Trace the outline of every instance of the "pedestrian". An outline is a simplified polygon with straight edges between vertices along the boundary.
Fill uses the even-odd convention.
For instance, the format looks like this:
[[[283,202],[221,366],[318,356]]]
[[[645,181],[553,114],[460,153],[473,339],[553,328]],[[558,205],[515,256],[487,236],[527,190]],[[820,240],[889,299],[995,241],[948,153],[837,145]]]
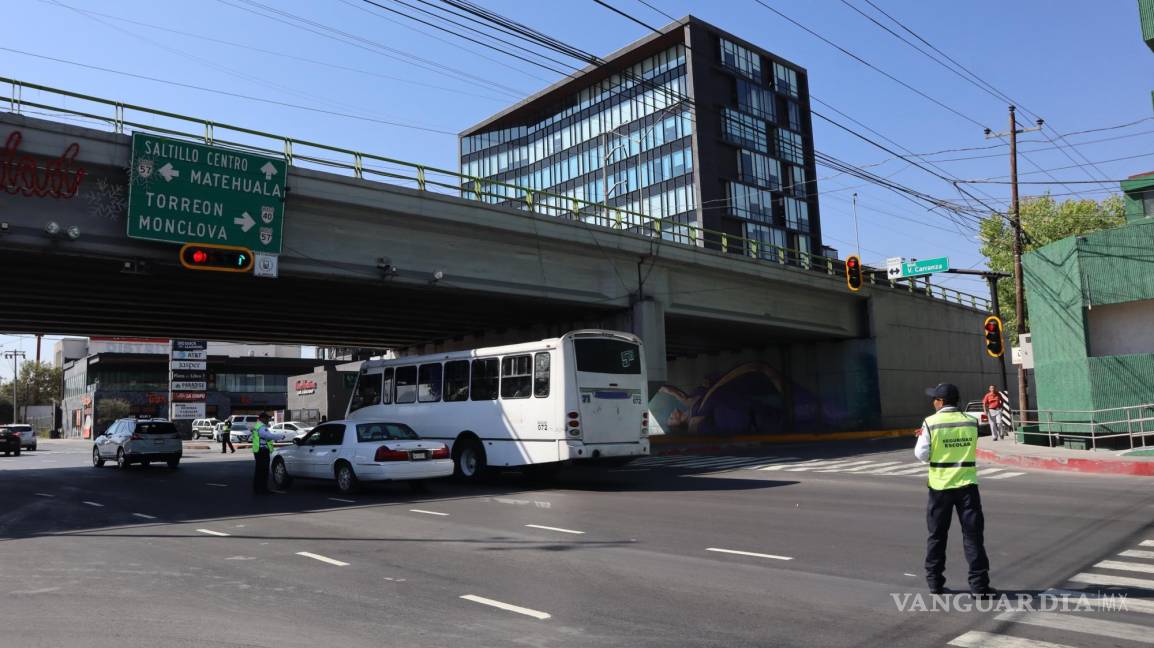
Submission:
[[[328,415],[321,415],[321,417],[319,423],[322,424],[326,423],[328,421],[327,416]]]
[[[945,556],[951,520],[956,509],[962,530],[965,556],[969,566],[968,580],[971,593],[976,597],[990,597],[997,593],[989,584],[989,563],[984,544],[984,518],[977,482],[976,451],[978,434],[977,421],[958,410],[959,390],[954,384],[942,383],[925,391],[931,397],[936,413],[925,419],[915,447],[915,456],[921,461],[929,464],[927,522],[929,532],[925,565],[927,584],[932,595],[945,592]]]
[[[991,436],[994,441],[1003,438],[1007,435],[1007,431],[1002,429],[1001,423],[1000,412],[1003,405],[1001,396],[994,385],[990,385],[987,392],[984,396],[982,402],[983,410],[989,422]]]
[[[273,447],[273,441],[278,441],[283,439],[285,435],[271,432],[267,425],[271,417],[267,412],[262,412],[258,417],[258,422],[251,427],[251,444],[255,462],[253,484],[254,494],[269,494],[268,480],[270,460]]]
[[[218,432],[221,444],[221,453],[226,453],[226,448],[235,454],[235,448],[231,439],[231,421],[226,420],[220,424],[220,429]]]

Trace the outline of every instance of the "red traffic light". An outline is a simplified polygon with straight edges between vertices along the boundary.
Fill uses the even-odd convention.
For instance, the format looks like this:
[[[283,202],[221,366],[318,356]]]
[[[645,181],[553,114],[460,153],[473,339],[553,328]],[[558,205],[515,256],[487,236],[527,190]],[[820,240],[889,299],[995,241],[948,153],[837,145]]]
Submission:
[[[860,262],[860,258],[855,255],[850,255],[845,262],[845,272],[847,285],[849,289],[856,292],[859,291],[862,285],[862,276]]]
[[[998,325],[993,321],[988,321],[985,325],[985,330],[988,332],[998,332]]]
[[[858,266],[858,259],[855,257],[850,257],[846,262],[847,266],[853,268]]]
[[[1002,331],[1003,325],[1000,319],[995,316],[988,316],[983,323],[985,343],[985,349],[988,355],[995,358],[1001,357],[1004,353],[1004,346],[1002,336]]]
[[[180,251],[179,259],[182,266],[187,269],[242,273],[250,272],[253,265],[253,254],[249,249],[236,246],[227,246],[207,244],[185,244]]]

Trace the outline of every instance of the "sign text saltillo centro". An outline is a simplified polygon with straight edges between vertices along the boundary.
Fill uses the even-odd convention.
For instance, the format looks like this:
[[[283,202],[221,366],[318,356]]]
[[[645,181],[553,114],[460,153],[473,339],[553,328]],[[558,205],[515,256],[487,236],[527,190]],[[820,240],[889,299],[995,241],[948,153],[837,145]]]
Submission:
[[[280,254],[282,246],[285,187],[287,168],[284,161],[233,150],[160,137],[144,133],[134,133],[133,138],[127,233],[129,237],[167,242],[217,244],[244,247],[259,253]]]

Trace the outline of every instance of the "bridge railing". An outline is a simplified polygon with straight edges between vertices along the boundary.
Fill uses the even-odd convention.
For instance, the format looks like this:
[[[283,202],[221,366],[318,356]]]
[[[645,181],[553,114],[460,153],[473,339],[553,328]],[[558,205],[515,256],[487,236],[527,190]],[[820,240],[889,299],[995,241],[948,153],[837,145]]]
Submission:
[[[514,208],[662,240],[669,243],[742,255],[766,263],[836,276],[845,272],[840,260],[625,209],[484,178],[463,175],[455,171],[424,165],[341,147],[284,136],[93,96],[0,76],[0,82],[12,87],[8,97],[0,96],[0,102],[7,102],[13,113],[26,113],[111,126],[116,133],[141,130],[200,141],[210,145],[229,146],[282,158],[292,166],[350,172],[356,178],[383,179],[402,186]],[[866,267],[865,276],[870,284],[988,311],[990,302],[985,298],[944,287],[913,282],[897,283],[887,278],[884,270]],[[57,103],[46,103],[44,99],[55,99]]]

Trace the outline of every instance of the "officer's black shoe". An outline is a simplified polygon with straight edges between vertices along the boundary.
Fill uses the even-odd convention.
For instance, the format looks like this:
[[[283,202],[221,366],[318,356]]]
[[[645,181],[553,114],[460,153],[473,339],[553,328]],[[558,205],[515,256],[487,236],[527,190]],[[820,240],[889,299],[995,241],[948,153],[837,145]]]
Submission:
[[[974,598],[988,599],[997,597],[999,593],[998,590],[987,585],[983,587],[971,589],[971,593]]]
[[[929,592],[933,595],[940,595],[946,592],[944,585],[929,585]]]

